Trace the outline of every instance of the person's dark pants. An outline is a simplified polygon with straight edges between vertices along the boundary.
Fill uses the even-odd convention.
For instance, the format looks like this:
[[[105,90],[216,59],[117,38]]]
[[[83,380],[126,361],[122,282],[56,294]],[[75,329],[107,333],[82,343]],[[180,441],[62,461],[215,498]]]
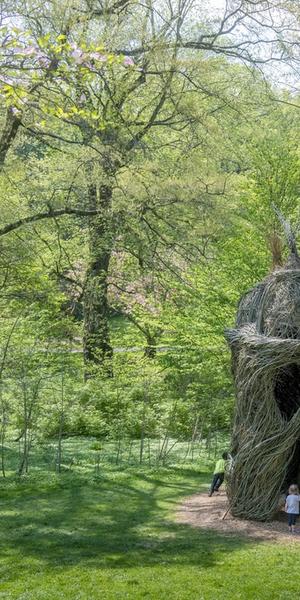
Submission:
[[[216,491],[218,491],[220,487],[224,480],[224,472],[220,473],[216,473],[213,475],[213,479],[211,485],[210,491],[210,495],[211,495]]]
[[[290,513],[288,515],[288,523],[289,527],[294,526],[296,523],[297,518],[298,514]]]

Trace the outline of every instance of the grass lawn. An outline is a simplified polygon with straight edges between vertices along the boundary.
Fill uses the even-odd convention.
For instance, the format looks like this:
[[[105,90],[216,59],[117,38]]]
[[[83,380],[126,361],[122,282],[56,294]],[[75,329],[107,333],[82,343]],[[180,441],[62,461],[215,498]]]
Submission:
[[[60,475],[35,468],[21,483],[12,474],[1,482],[0,509],[0,600],[48,600],[175,599],[181,600],[290,599],[299,597],[297,572],[299,561],[299,547],[253,542],[237,536],[231,537],[178,524],[174,522],[173,512],[182,497],[207,488],[210,473],[201,471],[201,466],[164,468],[138,467],[121,468],[107,463],[101,469],[99,477],[82,466]]]

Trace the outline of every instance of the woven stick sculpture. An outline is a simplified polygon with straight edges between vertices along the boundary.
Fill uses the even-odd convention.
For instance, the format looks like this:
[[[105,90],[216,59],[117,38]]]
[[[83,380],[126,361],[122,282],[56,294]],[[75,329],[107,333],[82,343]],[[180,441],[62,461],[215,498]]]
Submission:
[[[280,495],[292,483],[300,483],[300,261],[295,242],[295,237],[290,226],[283,218],[280,212],[275,209],[284,228],[290,251],[289,257],[285,265],[276,269],[263,281],[242,297],[239,305],[235,329],[225,332],[232,351],[232,361],[236,390],[236,404],[232,440],[233,465],[228,476],[228,488],[229,504],[233,515],[248,519],[261,520],[271,519],[277,509]]]

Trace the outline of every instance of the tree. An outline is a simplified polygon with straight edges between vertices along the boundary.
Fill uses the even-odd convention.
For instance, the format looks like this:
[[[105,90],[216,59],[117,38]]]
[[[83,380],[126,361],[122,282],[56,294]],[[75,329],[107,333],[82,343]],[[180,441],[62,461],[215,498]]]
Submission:
[[[75,3],[58,14],[55,3],[36,16],[37,3],[33,2],[30,16],[22,3],[15,3],[20,19],[26,25],[24,33],[17,29],[14,35],[8,34],[4,25],[2,50],[5,57],[6,78],[3,82],[3,92],[6,96],[7,110],[0,147],[0,156],[3,163],[21,128],[28,135],[56,151],[76,155],[77,161],[66,195],[57,202],[48,198],[31,213],[5,225],[0,232],[4,235],[26,224],[69,214],[81,216],[87,224],[89,247],[83,290],[84,316],[84,351],[87,367],[102,366],[108,375],[112,373],[111,359],[112,351],[109,337],[107,292],[109,270],[113,249],[126,221],[125,211],[116,206],[120,178],[129,165],[138,164],[145,153],[157,152],[157,144],[178,145],[178,138],[185,129],[189,132],[191,145],[200,141],[193,139],[195,122],[199,118],[185,101],[191,95],[201,94],[203,100],[211,98],[218,104],[226,99],[218,89],[201,84],[203,65],[213,65],[213,55],[239,58],[252,64],[263,64],[282,57],[275,42],[281,34],[286,32],[290,13],[282,7],[285,17],[282,25],[274,27],[267,47],[272,48],[272,54],[263,57],[254,50],[263,42],[262,31],[271,31],[267,16],[272,2],[263,2],[254,8],[251,2],[230,2],[217,24],[211,19],[193,30],[190,26],[189,11],[198,7],[197,2],[181,1],[159,5],[150,1],[146,3],[116,2],[110,6],[100,2],[84,2],[79,6]],[[191,50],[205,52],[207,56],[198,63],[191,59]],[[233,42],[228,36],[239,27],[242,37]],[[248,41],[243,40],[243,32],[251,25],[252,33]],[[142,221],[155,236],[155,230],[144,214]],[[79,172],[84,182],[84,190],[78,188],[76,179]]]

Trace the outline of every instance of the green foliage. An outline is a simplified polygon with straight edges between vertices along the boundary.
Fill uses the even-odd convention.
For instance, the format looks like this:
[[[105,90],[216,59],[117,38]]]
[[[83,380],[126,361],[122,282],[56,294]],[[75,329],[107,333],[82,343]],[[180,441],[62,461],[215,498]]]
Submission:
[[[274,243],[282,250],[282,232],[272,210],[272,201],[296,224],[299,193],[299,114],[287,93],[271,89],[259,72],[228,61],[222,56],[181,50],[174,54],[168,43],[175,31],[158,20],[160,36],[153,36],[149,10],[135,2],[117,14],[94,15],[89,3],[64,5],[65,11],[56,2],[48,4],[41,16],[37,3],[29,2],[30,9],[23,15],[23,3],[13,3],[14,15],[21,14],[15,30],[0,29],[5,74],[1,86],[9,110],[2,108],[0,116],[5,140],[8,124],[15,126],[5,153],[5,168],[0,172],[1,246],[0,271],[2,412],[8,420],[2,434],[27,427],[33,439],[68,434],[92,435],[111,441],[140,438],[142,454],[144,438],[193,440],[217,430],[229,431],[234,407],[229,353],[224,340],[224,328],[233,325],[239,297],[267,273],[275,259]],[[91,369],[86,368],[87,328],[98,344]],[[134,46],[143,48],[133,60],[114,49]],[[88,324],[88,306],[96,307]],[[103,188],[110,191],[104,207]]]

